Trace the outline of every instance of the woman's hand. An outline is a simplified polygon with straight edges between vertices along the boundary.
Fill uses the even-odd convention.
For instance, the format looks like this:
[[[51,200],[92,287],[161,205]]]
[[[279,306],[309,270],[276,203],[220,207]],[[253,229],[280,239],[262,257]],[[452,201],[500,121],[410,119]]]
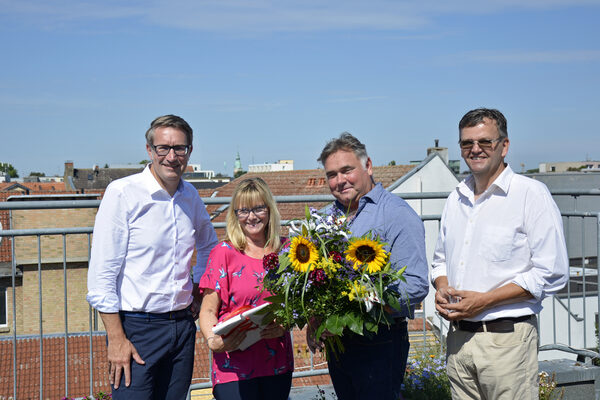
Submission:
[[[226,335],[214,335],[207,338],[207,345],[214,353],[237,351],[240,345],[246,337],[248,331],[257,328],[249,319],[239,325]]]
[[[268,339],[280,337],[284,335],[286,331],[286,329],[281,325],[274,322],[272,322],[269,324],[261,330],[261,338],[264,339]]]

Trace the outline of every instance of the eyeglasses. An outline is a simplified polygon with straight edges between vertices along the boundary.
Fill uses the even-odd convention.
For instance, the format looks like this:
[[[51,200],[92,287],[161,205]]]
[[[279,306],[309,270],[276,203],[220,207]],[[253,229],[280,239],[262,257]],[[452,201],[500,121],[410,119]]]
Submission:
[[[151,145],[155,152],[159,156],[164,156],[168,155],[172,148],[176,156],[184,156],[188,154],[190,145],[177,145],[173,146],[163,145]]]
[[[245,218],[249,217],[250,213],[254,213],[254,215],[258,217],[262,217],[266,215],[268,211],[268,207],[264,205],[260,205],[249,209],[247,208],[243,208],[237,209],[236,208],[235,213],[238,218]]]
[[[460,140],[459,145],[462,150],[471,150],[476,143],[479,147],[479,148],[485,151],[493,149],[493,143],[506,139],[502,137],[498,137],[500,138],[492,139],[470,140]]]

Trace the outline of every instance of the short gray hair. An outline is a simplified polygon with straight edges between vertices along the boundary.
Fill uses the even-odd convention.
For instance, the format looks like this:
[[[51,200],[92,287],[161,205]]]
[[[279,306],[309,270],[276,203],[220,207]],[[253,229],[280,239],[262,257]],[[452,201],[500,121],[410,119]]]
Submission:
[[[186,136],[188,146],[193,145],[193,131],[189,124],[182,118],[178,116],[174,115],[165,115],[156,118],[152,122],[150,126],[145,135],[147,143],[152,146],[153,144],[154,135],[156,128],[165,127],[171,127],[179,130],[183,132]]]
[[[358,139],[348,132],[342,132],[338,138],[333,138],[326,144],[317,160],[319,162],[324,166],[328,157],[339,151],[352,151],[359,160],[365,169],[369,157],[368,156],[365,145],[361,143]]]
[[[459,123],[459,137],[463,128],[469,127],[473,127],[482,123],[484,119],[495,121],[500,138],[508,138],[507,127],[507,122],[505,117],[499,110],[495,109],[479,108],[480,109],[475,109],[468,112],[463,116]]]

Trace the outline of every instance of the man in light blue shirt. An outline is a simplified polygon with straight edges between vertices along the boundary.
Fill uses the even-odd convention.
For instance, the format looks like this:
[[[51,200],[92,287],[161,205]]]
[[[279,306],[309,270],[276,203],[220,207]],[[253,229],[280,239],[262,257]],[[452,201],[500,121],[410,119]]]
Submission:
[[[342,340],[345,351],[329,360],[329,370],[338,400],[356,400],[360,399],[395,400],[399,399],[408,353],[409,345],[406,319],[413,317],[415,305],[420,303],[428,294],[428,267],[425,253],[424,228],[421,219],[404,200],[386,191],[381,184],[374,182],[371,161],[363,144],[351,134],[346,132],[328,142],[318,160],[324,167],[329,187],[336,200],[334,205],[349,216],[352,236],[360,237],[370,232],[389,244],[386,249],[391,252],[390,261],[396,269],[406,267],[404,275],[406,282],[398,282],[402,311],[394,314],[395,324],[389,328],[381,326],[377,334],[362,336],[345,331]]]

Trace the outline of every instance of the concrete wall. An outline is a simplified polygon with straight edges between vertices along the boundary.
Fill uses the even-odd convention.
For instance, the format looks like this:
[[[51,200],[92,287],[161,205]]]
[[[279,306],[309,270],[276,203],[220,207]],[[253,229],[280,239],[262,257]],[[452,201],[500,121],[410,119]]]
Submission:
[[[393,190],[393,193],[445,192],[450,192],[456,187],[459,181],[453,173],[448,168],[440,157],[434,157],[415,173],[402,182],[398,187]],[[441,215],[446,199],[426,199],[422,200],[407,200],[408,204],[420,215]],[[425,231],[426,252],[428,264],[431,265],[433,253],[440,229],[440,225],[438,221],[424,221]],[[430,292],[423,304],[426,316],[433,316],[435,311],[434,300],[434,291],[430,287]]]
[[[95,217],[97,210],[93,209],[55,209],[33,210],[12,210],[11,215],[11,229],[19,229],[65,228],[72,227],[89,227],[94,225]],[[38,240],[36,236],[15,237],[15,258],[17,265],[38,263]],[[40,236],[41,256],[42,263],[63,262],[63,237],[60,235]],[[66,247],[67,261],[80,261],[87,260],[89,252],[88,241],[88,235],[66,235]]]

